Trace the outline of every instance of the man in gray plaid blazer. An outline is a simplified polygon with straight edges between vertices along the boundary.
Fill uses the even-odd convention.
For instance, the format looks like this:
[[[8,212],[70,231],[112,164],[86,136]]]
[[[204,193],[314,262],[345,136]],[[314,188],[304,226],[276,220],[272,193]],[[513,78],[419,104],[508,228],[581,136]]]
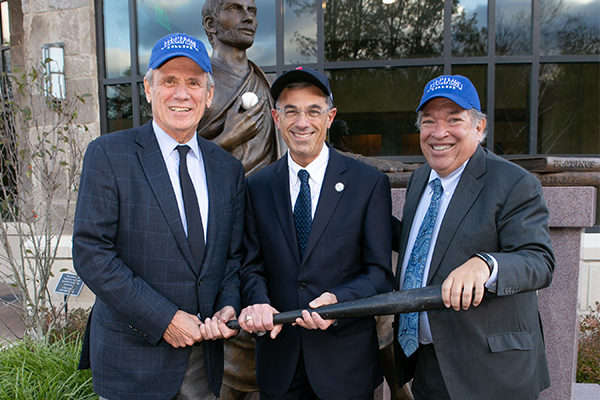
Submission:
[[[152,51],[148,71],[144,80],[146,98],[152,106],[153,120],[143,126],[102,136],[89,145],[84,161],[74,227],[73,246],[74,265],[79,275],[97,296],[87,327],[80,367],[91,368],[95,392],[107,400],[132,399],[202,399],[218,396],[223,374],[223,354],[222,339],[236,334],[225,326],[225,322],[235,318],[240,308],[238,273],[243,226],[245,182],[241,163],[217,146],[197,136],[196,127],[206,108],[210,106],[213,94],[210,60],[201,41],[184,34],[172,34],[159,40]]]

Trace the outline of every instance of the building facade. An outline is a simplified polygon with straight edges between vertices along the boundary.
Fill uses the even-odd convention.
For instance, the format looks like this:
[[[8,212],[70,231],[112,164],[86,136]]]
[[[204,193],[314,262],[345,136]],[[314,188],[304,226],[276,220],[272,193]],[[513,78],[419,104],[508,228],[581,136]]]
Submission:
[[[309,66],[325,72],[330,78],[338,112],[337,118],[348,122],[348,131],[342,140],[347,148],[365,155],[398,158],[404,161],[421,161],[414,112],[425,83],[441,73],[467,75],[475,84],[490,122],[487,146],[499,155],[529,155],[546,154],[585,155],[600,154],[600,0],[256,0],[258,11],[258,30],[254,46],[249,49],[249,57],[272,77],[300,65]],[[154,0],[96,0],[96,23],[102,133],[138,125],[149,119],[149,109],[143,97],[142,82],[152,45],[160,37],[171,32],[183,31],[202,38],[210,50],[202,25],[201,7],[205,0],[172,1]]]

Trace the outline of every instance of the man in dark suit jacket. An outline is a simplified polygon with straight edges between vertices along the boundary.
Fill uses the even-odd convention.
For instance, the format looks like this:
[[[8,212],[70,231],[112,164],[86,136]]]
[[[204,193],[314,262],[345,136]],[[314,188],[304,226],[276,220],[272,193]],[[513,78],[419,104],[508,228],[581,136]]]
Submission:
[[[454,310],[422,312],[414,320],[418,329],[412,346],[408,313],[396,318],[396,333],[401,326],[396,343],[396,358],[400,385],[413,378],[412,389],[415,399],[534,399],[549,383],[549,379],[536,291],[550,284],[554,267],[554,260],[547,223],[548,215],[539,181],[527,171],[495,155],[478,144],[485,138],[486,121],[475,88],[467,78],[457,75],[438,77],[427,84],[418,110],[421,148],[428,162],[414,173],[408,185],[402,223],[396,285],[398,289],[442,284],[442,296],[445,306]],[[431,224],[429,247],[423,245],[419,232],[422,221],[427,220],[433,207],[438,215]],[[411,281],[415,275],[411,264],[419,265],[417,253],[421,254],[422,282]],[[436,197],[436,188],[440,183],[440,195]]]
[[[184,34],[172,34],[159,40],[152,51],[149,68],[144,81],[146,96],[152,107],[153,120],[141,127],[102,136],[91,143],[85,156],[74,226],[73,257],[77,272],[97,297],[90,317],[80,367],[91,367],[95,392],[108,400],[128,399],[194,399],[218,396],[223,373],[223,349],[221,340],[236,333],[226,327],[225,322],[236,317],[240,308],[239,279],[245,196],[244,172],[241,163],[217,146],[197,136],[196,127],[206,107],[210,106],[214,89],[209,58],[201,41]]]
[[[241,275],[243,299],[248,306],[240,314],[240,326],[249,332],[272,332],[257,338],[256,349],[257,381],[262,399],[370,399],[382,379],[379,362],[374,318],[362,318],[333,321],[322,319],[317,313],[304,310],[294,326],[273,325],[273,313],[302,308],[307,309],[387,292],[392,289],[391,256],[391,205],[389,181],[385,175],[371,167],[341,155],[325,143],[325,134],[336,114],[327,77],[314,70],[300,67],[281,75],[272,85],[271,92],[276,103],[272,116],[289,149],[288,155],[249,177],[246,219],[245,254]]]

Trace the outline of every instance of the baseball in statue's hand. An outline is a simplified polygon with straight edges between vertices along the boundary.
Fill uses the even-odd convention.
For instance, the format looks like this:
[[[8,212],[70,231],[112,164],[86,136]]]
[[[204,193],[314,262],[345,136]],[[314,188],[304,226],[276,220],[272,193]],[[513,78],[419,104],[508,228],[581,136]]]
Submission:
[[[254,106],[258,103],[258,98],[256,94],[252,92],[246,92],[241,96],[242,100],[242,107],[246,110],[247,110]]]

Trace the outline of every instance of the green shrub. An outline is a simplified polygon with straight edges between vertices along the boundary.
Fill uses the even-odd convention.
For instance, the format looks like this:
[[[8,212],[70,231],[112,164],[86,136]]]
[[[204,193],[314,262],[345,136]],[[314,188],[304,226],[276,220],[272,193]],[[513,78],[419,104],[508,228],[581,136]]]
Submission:
[[[71,399],[76,400],[97,399],[92,387],[91,374],[89,370],[79,371],[77,369],[81,347],[81,335],[77,334],[73,336],[60,338],[53,341],[47,340],[36,341],[29,339],[24,339],[5,345],[4,349],[0,350],[0,400],[64,400]]]
[[[580,330],[578,351],[577,374],[576,381],[584,383],[595,383],[600,384],[600,303],[596,301],[595,307],[591,309],[589,313],[585,315],[580,324]]]

